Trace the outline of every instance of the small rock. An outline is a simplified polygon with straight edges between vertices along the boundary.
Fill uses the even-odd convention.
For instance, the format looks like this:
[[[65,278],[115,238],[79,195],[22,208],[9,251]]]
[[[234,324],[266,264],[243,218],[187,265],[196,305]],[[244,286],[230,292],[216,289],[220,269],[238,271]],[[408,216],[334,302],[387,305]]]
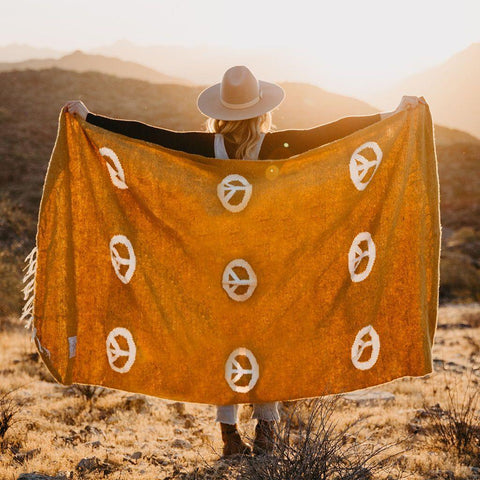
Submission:
[[[93,435],[101,435],[104,437],[105,437],[105,433],[100,429],[96,427],[89,425],[87,425],[84,430],[82,428],[81,432],[85,431]]]
[[[180,448],[185,449],[187,450],[192,449],[192,445],[188,440],[180,439],[176,439],[172,442],[171,446],[174,448]]]
[[[154,466],[161,466],[159,465],[165,466],[170,464],[171,462],[165,458],[160,458],[153,454],[144,458]]]
[[[395,400],[395,395],[390,392],[384,391],[379,391],[360,390],[358,391],[352,392],[342,395],[345,400],[354,402],[358,405],[367,405],[379,402],[391,402]]]
[[[142,456],[143,455],[141,451],[137,451],[131,454],[128,454],[124,456],[124,459],[131,462],[132,463],[136,464],[138,459],[140,459]]]
[[[86,445],[90,445],[93,448],[99,448],[101,446],[101,442],[97,440],[98,441],[87,442]]]
[[[469,324],[463,323],[446,323],[444,324],[438,324],[437,327],[439,329],[446,329],[448,330],[456,328],[461,329],[468,329],[473,328],[473,326]]]
[[[190,414],[186,414],[185,417],[184,427],[188,429],[193,427],[195,424],[195,418],[194,416]]]
[[[92,457],[88,458],[84,458],[80,460],[76,467],[76,470],[84,472],[92,471],[97,469],[99,464],[100,464],[100,460],[96,457]]]
[[[173,403],[168,405],[169,408],[179,415],[184,415],[185,413],[185,404],[182,402],[175,402]]]
[[[91,457],[87,458],[82,458],[76,467],[76,470],[82,473],[87,472],[97,471],[101,471],[105,474],[111,473],[113,470],[112,466],[108,463],[100,461],[97,457]]]
[[[26,460],[33,458],[33,456],[40,452],[40,449],[36,448],[28,451],[16,453],[13,457],[13,459],[19,463],[23,463]]]
[[[466,367],[462,365],[456,363],[452,361],[450,361],[444,364],[444,369],[452,371],[456,373],[463,373],[466,369]]]
[[[150,404],[144,396],[139,394],[135,394],[127,397],[124,401],[124,408],[127,410],[133,410],[137,413],[143,413],[149,411],[151,406]]]
[[[177,435],[181,435],[185,434],[185,430],[180,428],[175,428],[174,430],[174,434]]]

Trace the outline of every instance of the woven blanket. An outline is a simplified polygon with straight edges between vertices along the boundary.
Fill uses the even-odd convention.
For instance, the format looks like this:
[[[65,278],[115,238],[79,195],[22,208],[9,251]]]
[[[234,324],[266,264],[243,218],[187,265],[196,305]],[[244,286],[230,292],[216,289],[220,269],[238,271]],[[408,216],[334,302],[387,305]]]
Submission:
[[[351,391],[392,381],[403,376],[422,376],[432,372],[432,348],[437,319],[440,239],[439,190],[432,120],[428,105],[418,105],[321,147],[281,160],[222,160],[183,153],[107,131],[61,112],[57,137],[44,183],[35,247],[26,260],[24,319],[28,320],[40,355],[54,378],[62,384],[91,384],[176,400],[215,404],[256,403],[305,398]]]

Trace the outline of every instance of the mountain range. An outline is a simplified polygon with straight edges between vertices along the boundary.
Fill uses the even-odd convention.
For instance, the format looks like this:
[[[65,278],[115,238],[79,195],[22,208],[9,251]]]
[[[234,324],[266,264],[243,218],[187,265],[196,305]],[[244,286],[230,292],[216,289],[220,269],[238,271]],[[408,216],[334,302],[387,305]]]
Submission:
[[[406,78],[386,90],[372,93],[366,100],[382,108],[388,108],[396,102],[403,95],[423,95],[431,107],[432,115],[437,122],[444,125],[464,130],[480,138],[480,43],[476,43],[456,54],[442,64]]]
[[[75,52],[56,59],[60,51],[47,51],[15,45],[0,48],[0,61],[29,54],[37,58],[17,62],[0,63],[0,71],[49,68],[54,67],[76,71],[95,71],[157,83],[175,83],[183,85],[205,85],[219,81],[226,67],[236,64],[247,64],[259,78],[268,78],[277,82],[311,79],[309,83],[316,84],[314,74],[305,62],[288,52],[277,48],[253,50],[237,50],[229,48],[162,46],[139,46],[125,40],[93,49],[89,53]],[[374,106],[374,110],[394,110],[404,95],[421,95],[426,98],[436,122],[454,129],[460,129],[480,138],[480,43],[475,43],[439,65],[400,80],[389,88],[372,92],[360,99]],[[42,53],[52,53],[50,58],[38,59]]]
[[[87,54],[77,50],[72,53],[59,58],[31,59],[19,62],[8,62],[0,63],[0,71],[25,70],[31,69],[36,70],[51,68],[56,68],[80,72],[90,71],[94,71],[122,77],[137,79],[147,81],[154,83],[168,83],[184,85],[190,84],[190,82],[181,78],[169,76],[150,68],[135,62],[121,60],[117,58],[98,55]]]
[[[31,59],[40,58],[59,58],[69,52],[66,52],[50,48],[34,47],[27,44],[12,43],[4,46],[0,46],[0,62],[18,62]]]

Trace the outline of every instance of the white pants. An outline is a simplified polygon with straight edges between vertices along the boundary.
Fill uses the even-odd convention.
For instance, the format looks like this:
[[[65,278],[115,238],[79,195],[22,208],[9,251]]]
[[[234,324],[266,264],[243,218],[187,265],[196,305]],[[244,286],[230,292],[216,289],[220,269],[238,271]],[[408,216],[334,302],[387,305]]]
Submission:
[[[271,403],[253,404],[253,409],[252,418],[259,420],[274,421],[280,420],[278,409],[278,402]],[[238,405],[228,405],[224,406],[216,406],[216,421],[219,422],[234,425],[237,421]]]

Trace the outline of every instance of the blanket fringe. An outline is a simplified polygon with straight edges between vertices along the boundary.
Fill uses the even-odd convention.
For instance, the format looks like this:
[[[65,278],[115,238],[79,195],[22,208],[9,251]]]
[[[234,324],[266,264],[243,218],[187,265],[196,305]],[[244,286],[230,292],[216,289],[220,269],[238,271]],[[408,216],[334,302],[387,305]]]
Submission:
[[[25,302],[22,310],[22,314],[19,321],[25,321],[25,328],[32,330],[31,341],[33,342],[36,335],[36,330],[33,326],[34,314],[34,293],[35,279],[37,255],[37,247],[35,246],[25,259],[26,265],[22,270],[27,270],[23,278],[24,287],[22,290]]]

